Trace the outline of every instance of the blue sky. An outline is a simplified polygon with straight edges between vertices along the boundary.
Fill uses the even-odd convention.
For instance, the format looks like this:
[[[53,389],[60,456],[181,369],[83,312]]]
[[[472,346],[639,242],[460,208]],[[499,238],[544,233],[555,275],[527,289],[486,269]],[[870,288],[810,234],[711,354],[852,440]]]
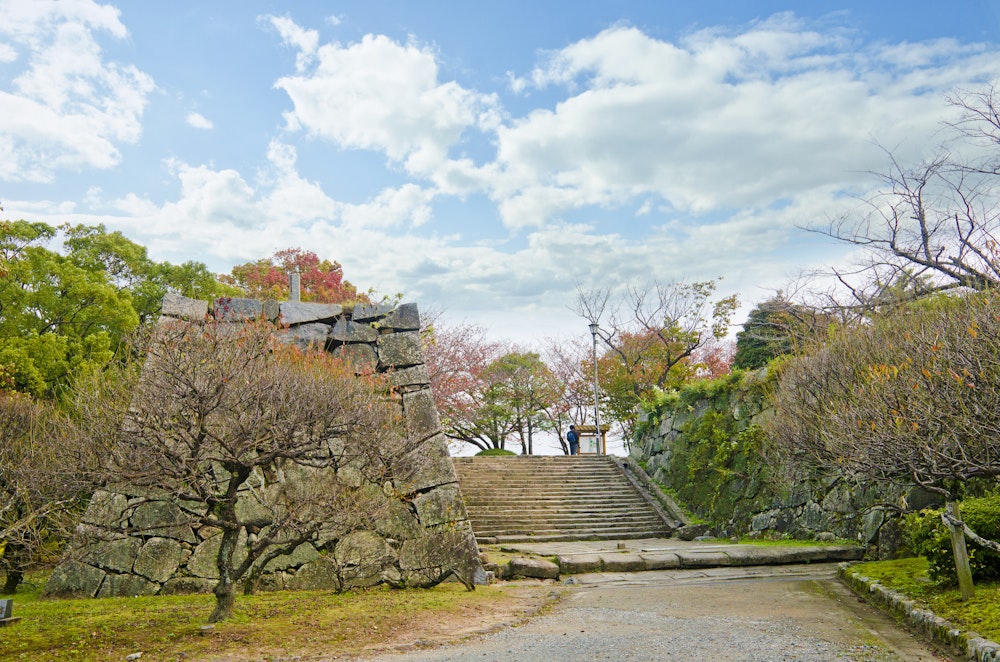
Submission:
[[[0,0],[0,195],[7,217],[51,222],[102,223],[147,246],[155,259],[202,261],[217,272],[295,245],[342,263],[348,280],[443,311],[447,320],[480,323],[498,336],[529,344],[546,336],[587,334],[586,323],[571,312],[577,286],[721,278],[721,293],[738,292],[747,306],[782,287],[799,271],[850,260],[847,250],[798,228],[857,211],[886,163],[885,145],[907,164],[932,154],[953,111],[945,101],[957,89],[981,89],[1000,75],[1000,2],[537,2],[184,1]]]

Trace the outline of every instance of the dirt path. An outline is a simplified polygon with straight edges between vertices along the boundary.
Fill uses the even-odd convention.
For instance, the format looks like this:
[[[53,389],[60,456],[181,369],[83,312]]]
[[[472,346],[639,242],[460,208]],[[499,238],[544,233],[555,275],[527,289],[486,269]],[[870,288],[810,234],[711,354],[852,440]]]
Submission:
[[[862,603],[836,579],[833,563],[807,566],[649,572],[575,576],[564,599],[549,612],[521,625],[457,645],[370,658],[384,662],[492,660],[514,661],[649,660],[796,660],[803,661],[842,660],[927,662],[949,659],[921,643],[889,619]]]

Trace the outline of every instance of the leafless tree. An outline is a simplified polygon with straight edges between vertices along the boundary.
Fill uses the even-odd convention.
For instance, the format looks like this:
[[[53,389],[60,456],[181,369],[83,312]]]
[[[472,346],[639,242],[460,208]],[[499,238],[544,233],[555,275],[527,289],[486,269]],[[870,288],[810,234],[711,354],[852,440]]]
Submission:
[[[193,524],[220,530],[221,542],[216,560],[219,579],[214,591],[217,603],[209,619],[211,623],[231,617],[237,583],[247,577],[251,587],[267,561],[321,535],[332,524],[344,531],[370,527],[379,511],[362,506],[377,496],[368,491],[391,477],[392,458],[399,456],[408,444],[385,385],[374,375],[357,375],[353,366],[322,352],[305,352],[274,342],[269,324],[178,323],[158,326],[138,341],[144,363],[142,369],[123,367],[115,379],[97,379],[78,391],[75,404],[83,435],[106,448],[108,489],[117,484],[146,489],[201,506]],[[249,498],[255,505],[249,509],[237,507]]]
[[[86,499],[95,487],[88,466],[94,462],[94,454],[77,444],[79,440],[72,432],[72,424],[51,405],[17,393],[0,391],[0,520],[0,568],[5,572],[5,582],[0,593],[13,594],[28,570],[55,560],[54,554],[71,535]]]
[[[878,482],[889,481],[917,485],[946,499],[956,550],[956,563],[964,593],[971,593],[971,574],[960,563],[965,544],[956,504],[960,486],[970,479],[1000,477],[1000,425],[995,415],[1000,406],[1000,300],[993,292],[959,297],[948,297],[876,317],[868,324],[839,329],[819,350],[795,360],[784,371],[776,395],[775,415],[770,419],[770,432],[798,461]]]

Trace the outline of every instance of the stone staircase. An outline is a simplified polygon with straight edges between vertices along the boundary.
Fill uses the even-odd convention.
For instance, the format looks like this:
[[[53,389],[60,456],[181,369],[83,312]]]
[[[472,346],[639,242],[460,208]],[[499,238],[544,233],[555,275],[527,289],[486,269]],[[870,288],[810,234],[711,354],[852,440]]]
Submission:
[[[511,542],[541,542],[654,538],[665,538],[671,536],[671,527],[650,503],[625,476],[613,458],[604,456],[489,456],[453,458],[461,490],[474,533],[480,544]]]

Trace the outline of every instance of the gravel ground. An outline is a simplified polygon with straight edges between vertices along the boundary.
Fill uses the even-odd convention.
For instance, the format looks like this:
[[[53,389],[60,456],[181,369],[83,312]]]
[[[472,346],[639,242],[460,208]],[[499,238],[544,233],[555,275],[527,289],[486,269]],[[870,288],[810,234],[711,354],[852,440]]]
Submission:
[[[525,624],[460,644],[429,650],[417,650],[370,658],[382,662],[476,661],[545,662],[684,660],[741,661],[821,661],[838,660],[919,662],[948,659],[927,648],[888,619],[857,600],[833,575],[833,566],[816,566],[807,572],[778,569],[769,575],[757,570],[751,579],[731,570],[708,574],[695,571],[651,572],[620,576],[578,576],[567,597],[550,612]]]

